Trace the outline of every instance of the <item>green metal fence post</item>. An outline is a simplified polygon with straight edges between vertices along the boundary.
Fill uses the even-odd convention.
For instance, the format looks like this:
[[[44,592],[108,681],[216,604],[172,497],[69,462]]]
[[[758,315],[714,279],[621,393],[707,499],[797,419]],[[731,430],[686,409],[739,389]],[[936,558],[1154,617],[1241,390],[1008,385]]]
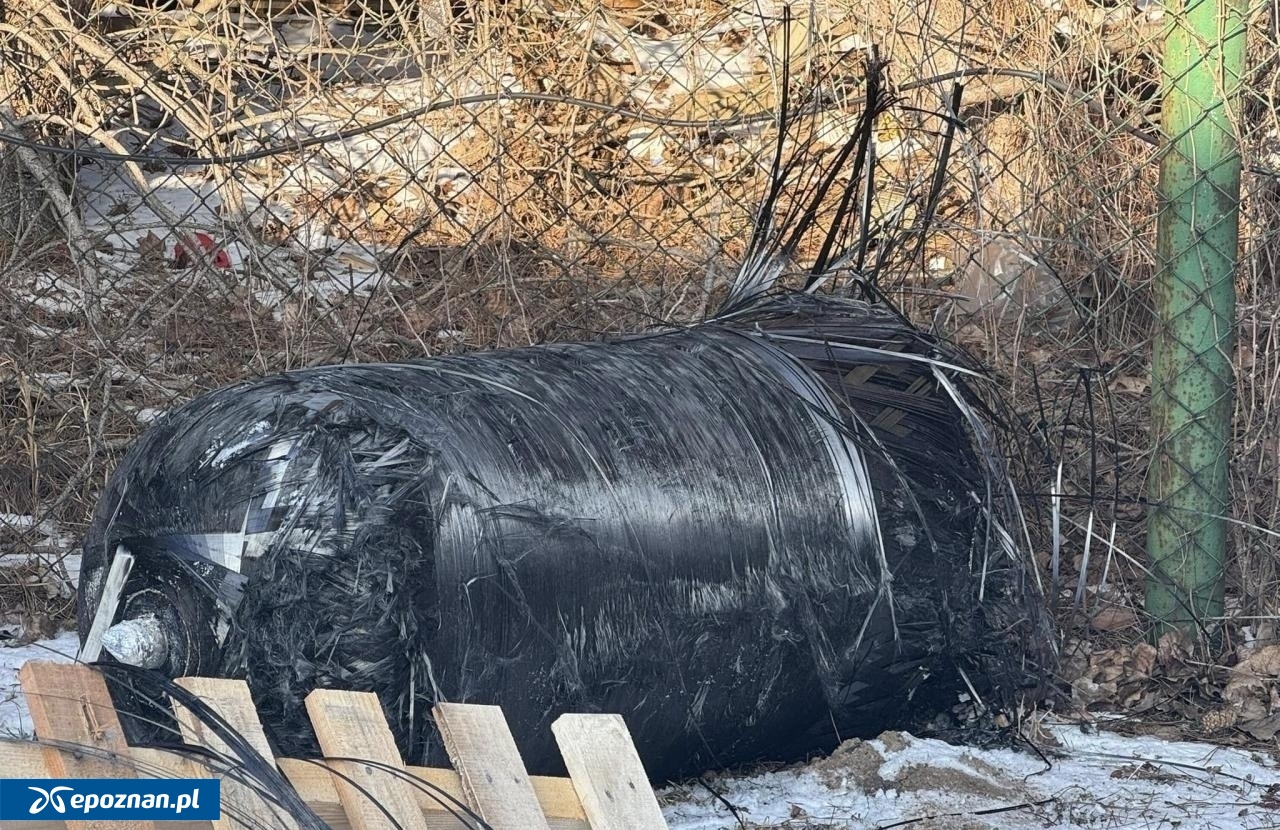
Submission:
[[[1245,0],[1166,0],[1169,25],[1163,62],[1163,117],[1165,148],[1160,174],[1161,207],[1157,242],[1156,319],[1152,363],[1152,422],[1154,449],[1148,487],[1153,506],[1148,527],[1149,576],[1145,605],[1162,631],[1178,627],[1194,636],[1205,620],[1222,614],[1229,500],[1228,445],[1231,436],[1236,262],[1239,230],[1240,159],[1235,128],[1245,56]]]

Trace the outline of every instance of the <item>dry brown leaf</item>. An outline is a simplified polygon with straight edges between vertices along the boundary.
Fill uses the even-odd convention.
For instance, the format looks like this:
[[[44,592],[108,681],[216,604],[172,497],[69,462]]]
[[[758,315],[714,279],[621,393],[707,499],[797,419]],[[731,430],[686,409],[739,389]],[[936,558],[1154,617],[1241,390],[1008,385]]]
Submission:
[[[1261,677],[1271,678],[1280,677],[1280,645],[1270,645],[1253,650],[1230,670],[1233,675],[1246,674]]]
[[[1239,721],[1249,723],[1258,722],[1270,715],[1269,706],[1269,694],[1262,684],[1257,685],[1239,685],[1224,691],[1224,700],[1231,706]]]
[[[1260,719],[1240,724],[1241,728],[1257,740],[1270,741],[1280,732],[1280,714],[1274,714]]]
[[[1090,668],[1092,646],[1087,640],[1079,639],[1070,639],[1063,648],[1061,669],[1066,680],[1071,681],[1086,674]]]
[[[1117,662],[1102,665],[1095,671],[1093,679],[1099,683],[1112,683],[1123,679],[1127,679],[1127,671],[1122,663]]]
[[[1073,686],[1073,699],[1083,707],[1102,702],[1131,711],[1146,711],[1158,704],[1159,700],[1152,690],[1151,678],[1158,665],[1157,649],[1148,643],[1139,643],[1134,646],[1100,650],[1091,655],[1087,671]]]
[[[1157,642],[1158,662],[1168,675],[1175,677],[1184,676],[1193,671],[1188,663],[1190,652],[1188,639],[1186,634],[1177,630],[1173,630],[1161,635]]]
[[[1146,695],[1143,689],[1132,684],[1126,687],[1128,691],[1122,694],[1118,701],[1121,708],[1128,710],[1132,710],[1141,703]]]
[[[152,262],[162,262],[165,257],[165,243],[154,231],[149,231],[137,240],[138,254],[143,261]]]
[[[1129,661],[1130,666],[1134,674],[1144,678],[1150,678],[1157,664],[1158,653],[1155,647],[1147,643],[1140,643],[1133,646]]]
[[[1159,694],[1148,686],[1150,684],[1144,684],[1136,698],[1126,703],[1126,709],[1135,713],[1141,713],[1148,712],[1154,709],[1163,702],[1163,695]]]
[[[1079,707],[1086,708],[1093,704],[1101,702],[1110,702],[1115,700],[1117,688],[1115,683],[1097,683],[1086,677],[1080,677],[1072,685],[1072,699]]]
[[[1138,618],[1134,610],[1121,606],[1109,606],[1097,611],[1091,618],[1089,624],[1094,631],[1103,632],[1116,631],[1131,628],[1137,624]]]
[[[1275,686],[1275,680],[1280,674],[1280,646],[1272,645],[1260,648],[1252,652],[1229,670],[1229,678],[1223,692],[1223,700],[1236,714],[1242,725],[1251,735],[1255,731],[1273,736],[1280,728],[1280,720],[1275,724],[1270,723],[1280,709],[1280,695]]]
[[[1125,672],[1123,667],[1128,657],[1128,650],[1122,647],[1095,651],[1090,657],[1089,666],[1089,676],[1096,680],[1103,678],[1113,678],[1123,676]]]

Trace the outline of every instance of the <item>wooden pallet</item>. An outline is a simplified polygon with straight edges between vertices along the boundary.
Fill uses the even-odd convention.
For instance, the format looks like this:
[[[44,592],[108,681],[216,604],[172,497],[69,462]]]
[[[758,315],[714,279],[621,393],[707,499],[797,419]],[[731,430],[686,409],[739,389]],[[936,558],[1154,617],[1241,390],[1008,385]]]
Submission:
[[[565,714],[551,726],[570,778],[528,776],[500,708],[466,704],[439,704],[432,710],[454,770],[404,766],[375,694],[316,690],[304,702],[325,757],[355,759],[322,763],[274,758],[246,685],[241,681],[188,677],[178,682],[218,712],[266,759],[274,761],[305,802],[335,830],[381,830],[396,825],[411,830],[451,830],[470,827],[445,808],[430,791],[443,792],[466,804],[494,830],[660,830],[667,828],[624,721],[617,715]],[[128,746],[102,676],[88,666],[30,662],[19,673],[39,742],[0,743],[0,777],[42,778],[212,777],[206,767],[175,752]],[[235,827],[294,828],[293,821],[242,783],[223,778],[220,821],[112,822],[100,825],[117,830],[228,830]],[[229,749],[188,711],[174,705],[185,742],[225,754]],[[4,828],[89,828],[86,822],[25,821],[4,823]],[[403,770],[419,782],[386,770]]]

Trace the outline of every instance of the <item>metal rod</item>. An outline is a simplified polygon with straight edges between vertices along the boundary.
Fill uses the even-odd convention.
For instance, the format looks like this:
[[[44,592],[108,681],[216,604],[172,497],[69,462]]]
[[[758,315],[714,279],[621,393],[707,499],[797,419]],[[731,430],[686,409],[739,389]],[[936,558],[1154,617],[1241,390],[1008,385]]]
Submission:
[[[1227,524],[1221,517],[1229,513],[1228,450],[1232,418],[1235,293],[1234,282],[1238,243],[1241,164],[1234,121],[1238,117],[1246,41],[1243,0],[1170,0],[1163,66],[1163,126],[1165,150],[1161,165],[1152,375],[1152,431],[1154,447],[1149,483],[1153,506],[1148,522],[1150,572],[1145,607],[1157,622],[1157,634],[1175,628],[1195,636],[1206,633],[1201,621],[1222,615]]]

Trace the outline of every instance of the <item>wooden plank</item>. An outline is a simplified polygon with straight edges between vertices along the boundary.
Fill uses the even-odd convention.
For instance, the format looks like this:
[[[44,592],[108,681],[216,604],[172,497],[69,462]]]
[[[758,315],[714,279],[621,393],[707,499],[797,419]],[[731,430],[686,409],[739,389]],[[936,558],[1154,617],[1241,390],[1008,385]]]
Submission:
[[[83,665],[28,661],[19,670],[19,679],[29,707],[36,734],[41,741],[55,741],[83,746],[127,757],[128,749],[120,722],[103,678],[99,673]],[[130,764],[87,755],[72,755],[47,746],[43,752],[47,777],[64,778],[136,778]],[[113,821],[67,821],[67,826],[73,830],[155,830],[156,824],[151,821]]]
[[[280,759],[276,762],[305,802],[335,830],[348,830],[351,826],[341,802],[331,773],[322,766],[296,759]],[[590,830],[572,783],[568,778],[531,776],[530,780],[552,830]],[[0,768],[13,777],[41,777],[46,775],[43,749],[35,742],[0,743]],[[180,777],[188,774],[187,759],[162,749],[134,747],[130,751],[140,777]],[[454,817],[424,789],[414,792],[430,830],[471,830],[472,825],[465,825]],[[460,776],[453,770],[408,766],[407,771],[428,785],[437,787],[455,798],[465,802]],[[167,822],[162,830],[210,830],[210,822]],[[37,822],[22,826],[31,830],[63,829],[62,822]]]
[[[469,805],[495,830],[547,830],[548,825],[508,725],[498,706],[438,702],[433,709],[434,718],[446,749],[459,776]]]
[[[269,763],[274,764],[275,760],[247,685],[241,680],[202,678],[179,678],[174,682],[198,697],[216,712]],[[212,823],[215,830],[227,830],[247,826],[258,828],[297,828],[297,821],[285,811],[267,802],[248,785],[224,776],[221,785],[222,817]],[[231,748],[189,710],[175,702],[174,709],[184,741],[189,744],[206,747],[222,756],[231,756]],[[211,777],[212,773],[198,762],[189,761],[191,777]]]
[[[274,762],[275,758],[246,683],[241,680],[189,677],[175,679],[175,683],[198,697],[216,712],[265,759]],[[208,747],[220,753],[230,752],[229,746],[203,724],[187,709],[175,705],[175,711],[185,742]]]
[[[49,774],[45,764],[45,749],[35,741],[16,741],[10,742],[0,742],[0,769],[4,770],[4,777],[21,778],[36,778],[45,777]]]
[[[586,818],[571,782],[568,778],[529,776],[540,809],[552,830],[560,828],[588,828]],[[409,767],[410,772],[431,787],[437,788],[466,803],[466,798],[460,775],[454,770],[419,767]],[[437,810],[441,808],[433,801]]]
[[[308,695],[305,704],[322,750],[327,757],[352,757],[377,762],[385,766],[403,769],[398,750],[376,694],[318,689]],[[348,761],[333,761],[330,765],[342,775],[335,778],[339,796],[354,830],[381,830],[394,822],[406,830],[426,830],[428,825],[418,805],[413,786],[387,770],[371,765]]]
[[[435,788],[465,804],[466,798],[459,775],[454,770],[408,766],[407,771],[423,782],[423,786],[414,788],[418,804],[431,830],[454,830],[475,827],[474,822],[462,823],[431,793]],[[590,830],[578,799],[568,778],[532,776],[531,781],[549,825],[554,830]],[[326,821],[330,821],[329,808],[338,801],[334,778],[322,768],[307,762],[291,759],[280,759],[279,764],[299,793]],[[331,822],[336,830],[347,827],[345,815],[341,825]]]
[[[629,732],[621,716],[614,714],[564,714],[553,723],[552,730],[592,830],[666,830],[667,826]]]
[[[341,803],[336,786],[339,779],[321,766],[294,759],[281,759],[280,766],[304,800],[335,830],[345,830],[351,826]],[[473,830],[474,823],[461,821],[425,792],[414,788],[414,794],[422,811],[425,824],[431,830]],[[462,794],[459,788],[453,795],[461,800]],[[585,823],[579,826],[585,829]]]

